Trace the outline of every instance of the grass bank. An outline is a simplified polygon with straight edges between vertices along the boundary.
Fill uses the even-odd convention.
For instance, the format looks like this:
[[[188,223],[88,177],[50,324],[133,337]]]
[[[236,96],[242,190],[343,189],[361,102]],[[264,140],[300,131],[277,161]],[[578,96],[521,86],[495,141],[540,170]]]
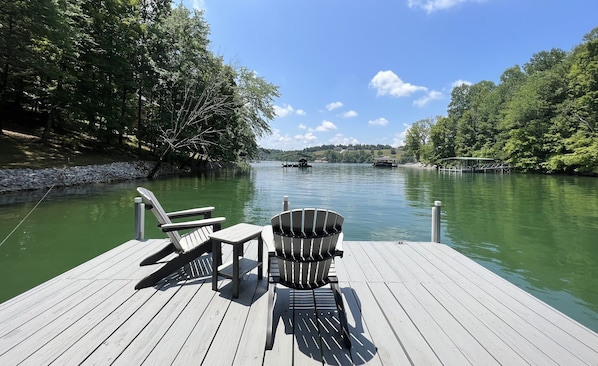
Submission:
[[[0,136],[0,169],[7,169],[30,168],[34,169],[53,168],[61,168],[70,166],[97,165],[119,162],[142,160],[156,160],[153,156],[143,149],[140,155],[137,148],[130,143],[106,146],[87,138],[83,135],[64,135],[52,134],[46,144],[41,142],[41,131],[12,128],[8,126]]]

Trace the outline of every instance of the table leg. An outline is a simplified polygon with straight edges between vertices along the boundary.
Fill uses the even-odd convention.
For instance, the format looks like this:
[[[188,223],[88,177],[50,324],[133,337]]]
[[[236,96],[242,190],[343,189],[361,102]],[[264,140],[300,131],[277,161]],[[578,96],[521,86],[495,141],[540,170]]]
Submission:
[[[217,240],[212,240],[212,255],[213,259],[212,268],[213,266],[212,273],[212,290],[217,292],[218,288],[218,266],[222,264],[221,251],[221,242]]]
[[[258,260],[260,264],[258,267],[258,280],[261,280],[263,277],[263,261],[264,263],[263,254],[263,240],[261,234],[258,237]]]
[[[242,252],[243,244],[244,243],[240,243],[238,244],[234,244],[233,247],[233,276],[232,280],[233,284],[233,291],[232,295],[234,299],[239,297],[239,254],[240,248]]]

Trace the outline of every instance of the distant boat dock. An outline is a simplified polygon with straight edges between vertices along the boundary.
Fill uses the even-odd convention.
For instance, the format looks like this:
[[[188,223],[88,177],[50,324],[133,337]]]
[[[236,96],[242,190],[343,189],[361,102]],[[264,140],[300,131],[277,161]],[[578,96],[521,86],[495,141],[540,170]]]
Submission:
[[[284,168],[294,167],[297,168],[308,168],[313,166],[307,163],[309,162],[305,159],[301,159],[297,162],[299,163],[283,163],[282,166]]]
[[[489,172],[502,173],[508,173],[511,171],[511,167],[507,164],[491,158],[471,157],[451,157],[442,159],[441,158],[437,166],[438,171],[458,172],[470,172],[474,173],[479,172],[485,173]]]
[[[374,158],[373,165],[373,166],[378,167],[397,167],[398,163],[397,159],[384,156],[386,157],[380,157]]]

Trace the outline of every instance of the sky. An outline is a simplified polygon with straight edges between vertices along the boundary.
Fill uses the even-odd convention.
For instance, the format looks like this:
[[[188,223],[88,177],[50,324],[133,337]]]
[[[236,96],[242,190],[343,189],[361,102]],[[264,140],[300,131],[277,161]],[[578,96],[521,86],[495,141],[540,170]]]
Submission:
[[[452,89],[462,83],[476,83],[487,79],[498,84],[502,73],[510,67],[527,63],[535,53],[558,48],[568,52],[581,43],[585,35],[598,25],[598,0],[281,0],[183,0],[184,6],[204,10],[204,18],[210,27],[211,50],[227,62],[247,67],[269,82],[279,87],[280,97],[274,101],[277,117],[269,123],[273,134],[257,140],[259,145],[267,149],[300,150],[308,147],[332,144],[382,144],[397,147],[404,144],[405,133],[411,124],[423,119],[446,115]]]

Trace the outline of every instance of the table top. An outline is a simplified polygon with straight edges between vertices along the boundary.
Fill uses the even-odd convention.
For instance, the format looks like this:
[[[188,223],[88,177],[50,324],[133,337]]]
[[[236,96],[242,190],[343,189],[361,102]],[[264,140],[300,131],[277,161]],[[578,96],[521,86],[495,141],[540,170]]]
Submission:
[[[210,237],[213,239],[218,240],[224,243],[234,244],[243,243],[251,239],[259,236],[263,230],[263,226],[256,225],[244,223],[240,223],[233,226],[214,232]]]

